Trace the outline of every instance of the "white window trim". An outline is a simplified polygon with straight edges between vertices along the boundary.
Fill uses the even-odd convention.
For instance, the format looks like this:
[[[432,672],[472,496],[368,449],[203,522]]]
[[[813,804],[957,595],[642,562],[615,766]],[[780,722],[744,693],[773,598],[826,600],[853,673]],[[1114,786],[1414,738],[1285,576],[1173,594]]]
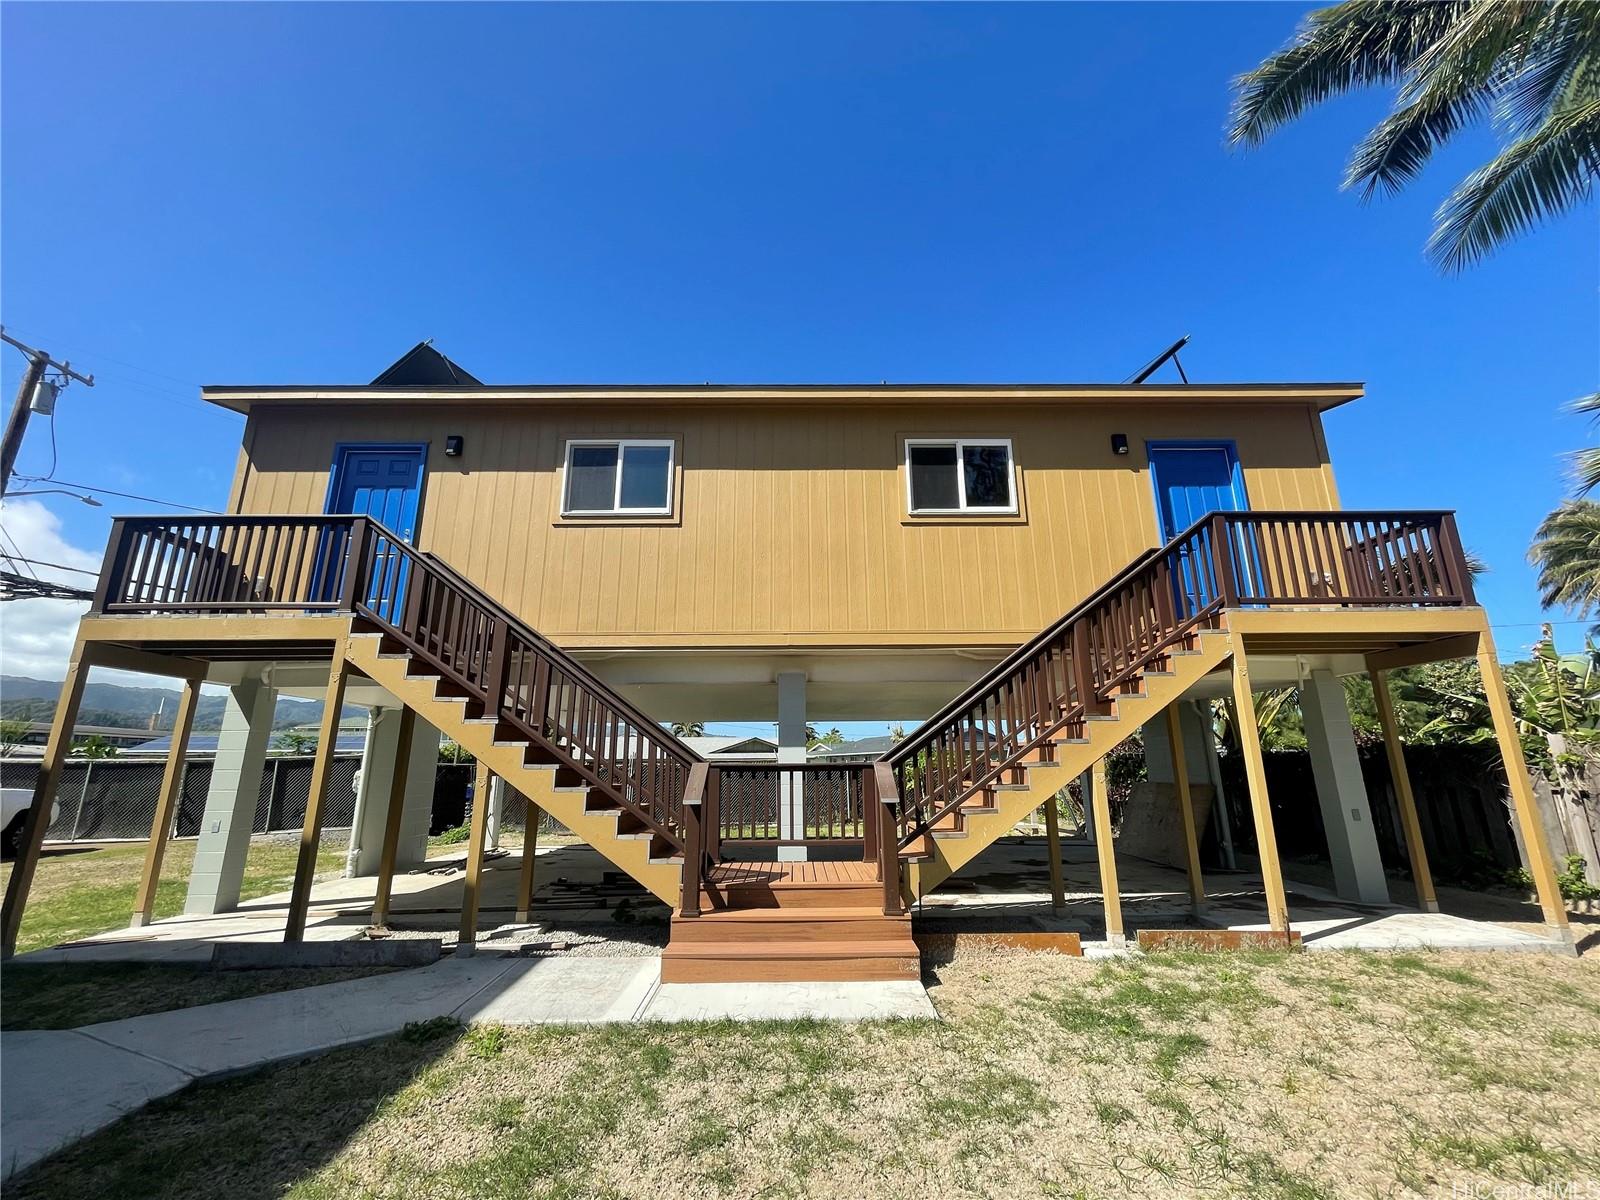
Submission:
[[[1017,515],[1019,511],[1015,456],[1011,438],[908,438],[905,442],[905,460],[907,511],[912,516],[935,515]],[[956,450],[957,487],[960,506],[956,508],[916,508],[914,502],[911,457],[912,448],[919,446],[953,446]],[[1005,507],[995,506],[968,506],[965,487],[964,448],[968,446],[1003,446],[1007,451],[1008,458],[1010,505]]]
[[[567,440],[564,451],[561,484],[561,515],[579,517],[636,516],[672,516],[676,459],[676,444],[674,439],[632,439],[596,438]],[[576,509],[569,507],[569,486],[572,455],[574,448],[593,446],[616,447],[618,452],[616,476],[613,496],[614,506],[608,509]],[[628,448],[663,448],[668,449],[666,505],[659,507],[622,507],[620,500],[622,491],[625,455]]]

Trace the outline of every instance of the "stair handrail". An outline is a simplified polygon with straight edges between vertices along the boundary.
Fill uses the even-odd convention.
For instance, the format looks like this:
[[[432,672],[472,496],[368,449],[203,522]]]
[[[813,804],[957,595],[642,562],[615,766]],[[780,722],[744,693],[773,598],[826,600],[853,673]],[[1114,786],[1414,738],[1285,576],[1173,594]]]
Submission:
[[[532,643],[562,666],[568,673],[576,676],[598,689],[609,692],[614,702],[641,724],[659,730],[661,742],[675,747],[685,766],[708,761],[668,728],[639,709],[613,686],[606,683],[550,640],[497,602],[490,602],[502,610],[507,625],[526,641]],[[487,597],[487,593],[433,552],[417,550],[418,554],[459,586]]]
[[[1452,511],[1307,510],[1208,512],[1162,546],[1147,549],[1052,625],[1016,649],[878,759],[896,775],[922,753],[921,772],[934,774],[946,798],[931,815],[923,810],[923,779],[916,779],[915,797],[899,806],[900,846],[914,842],[1067,726],[1086,717],[1107,689],[1115,689],[1169,653],[1170,647],[1224,609],[1238,605],[1271,606],[1270,584],[1321,575],[1328,603],[1472,604],[1476,602]],[[1155,578],[1145,581],[1150,608],[1120,614],[1135,621],[1134,635],[1118,646],[1097,635],[1092,620],[1153,569]],[[1012,729],[991,739],[990,724],[998,731],[1002,714],[986,715],[951,739],[952,726],[994,696],[1013,700],[1020,691],[1036,708],[1007,713]],[[1283,567],[1283,546],[1265,535],[1270,528],[1282,542],[1293,529],[1305,562]],[[1296,528],[1313,524],[1344,526],[1345,546],[1317,542],[1319,532]],[[1050,647],[1057,642],[1067,679],[1055,689]],[[1362,525],[1387,527],[1368,543]],[[1278,603],[1301,603],[1309,598],[1290,593]],[[1253,544],[1235,544],[1253,535]]]
[[[349,558],[343,579],[345,606],[425,658],[455,684],[480,697],[488,713],[546,744],[549,750],[676,848],[682,850],[685,835],[681,792],[676,792],[669,769],[664,780],[651,753],[659,754],[690,774],[702,760],[670,733],[509,613],[504,606],[440,560],[403,541],[378,521],[357,517],[346,546]],[[552,675],[560,673],[601,702],[623,725],[609,725],[596,741],[608,747],[608,754],[583,756],[546,736],[549,690]],[[470,646],[455,646],[450,656],[435,652],[423,639],[423,592],[432,606],[434,587],[477,614],[477,638]],[[515,700],[507,703],[507,681],[513,637],[536,657],[529,707],[540,714],[538,722],[524,719]],[[428,636],[444,636],[429,623]],[[465,675],[451,660],[459,656]],[[648,794],[658,810],[641,798]]]
[[[1196,532],[1209,520],[1209,516],[1197,521],[1165,546],[1147,548],[1114,576],[1092,592],[1059,619],[1000,660],[982,676],[879,757],[881,761],[897,764],[921,747],[948,720],[1005,679],[1021,665],[1034,657],[1040,649],[1061,635],[1108,594],[1120,588],[1133,573],[1175,543],[1183,541]]]

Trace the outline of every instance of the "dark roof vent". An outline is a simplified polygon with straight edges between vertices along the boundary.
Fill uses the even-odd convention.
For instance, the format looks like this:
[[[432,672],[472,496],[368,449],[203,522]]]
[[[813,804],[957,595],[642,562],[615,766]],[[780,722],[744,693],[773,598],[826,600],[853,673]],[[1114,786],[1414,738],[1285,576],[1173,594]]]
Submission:
[[[482,385],[480,381],[433,347],[430,339],[415,346],[372,381],[372,386],[409,386]]]

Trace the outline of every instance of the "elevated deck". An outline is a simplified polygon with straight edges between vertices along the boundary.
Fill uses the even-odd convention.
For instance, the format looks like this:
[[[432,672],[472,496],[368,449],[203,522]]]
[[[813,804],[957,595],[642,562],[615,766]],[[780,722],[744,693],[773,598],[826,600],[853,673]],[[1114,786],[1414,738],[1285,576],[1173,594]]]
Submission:
[[[1450,513],[1215,513],[1138,559],[993,668],[872,765],[712,764],[448,565],[362,515],[116,520],[93,607],[84,619],[6,906],[6,946],[13,944],[56,777],[87,667],[100,664],[185,678],[185,710],[169,764],[171,803],[199,682],[232,682],[242,666],[266,660],[325,680],[323,750],[344,700],[367,688],[442,730],[677,910],[665,971],[699,979],[898,978],[915,969],[905,908],[1183,696],[1229,694],[1248,713],[1252,689],[1296,682],[1299,657],[1316,654],[1347,675],[1466,655],[1479,658],[1514,791],[1527,782],[1489,637]],[[1289,928],[1253,723],[1245,722],[1244,749],[1273,929]],[[313,777],[287,937],[301,937],[328,779],[322,758]],[[1564,920],[1530,794],[1514,797],[1550,921]],[[474,808],[461,943],[473,944],[487,805]],[[836,861],[767,864],[745,856],[795,842],[834,847]],[[165,835],[159,810],[145,889],[152,895]],[[778,811],[803,796],[799,830],[783,829]],[[1115,897],[1114,860],[1100,861],[1107,897]]]

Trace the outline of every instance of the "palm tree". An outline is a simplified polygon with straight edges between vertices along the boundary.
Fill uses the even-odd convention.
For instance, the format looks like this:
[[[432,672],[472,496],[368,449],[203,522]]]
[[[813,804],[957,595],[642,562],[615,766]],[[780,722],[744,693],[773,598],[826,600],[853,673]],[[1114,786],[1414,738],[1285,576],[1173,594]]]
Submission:
[[[1373,85],[1399,85],[1393,111],[1355,148],[1344,181],[1368,198],[1381,190],[1395,193],[1417,176],[1437,148],[1467,126],[1489,120],[1506,140],[1499,154],[1460,183],[1439,208],[1427,251],[1445,270],[1458,271],[1541,220],[1563,212],[1587,198],[1600,171],[1600,6],[1589,0],[1349,0],[1309,14],[1290,45],[1235,81],[1237,95],[1228,137],[1233,143],[1254,146],[1312,106],[1338,94]]]
[[[112,758],[118,754],[118,747],[103,735],[93,734],[78,740],[72,747],[72,753],[81,758],[96,760]]]
[[[1571,609],[1582,619],[1600,610],[1600,503],[1586,500],[1568,500],[1548,515],[1540,525],[1529,553],[1530,562],[1537,568],[1542,604],[1546,607],[1561,606]]]
[[[1580,495],[1586,494],[1600,483],[1600,447],[1591,447],[1572,454],[1573,471]],[[1570,405],[1570,410],[1579,413],[1595,414],[1600,420],[1600,391],[1580,398]]]
[[[704,724],[700,722],[672,722],[670,728],[675,737],[704,737]]]

